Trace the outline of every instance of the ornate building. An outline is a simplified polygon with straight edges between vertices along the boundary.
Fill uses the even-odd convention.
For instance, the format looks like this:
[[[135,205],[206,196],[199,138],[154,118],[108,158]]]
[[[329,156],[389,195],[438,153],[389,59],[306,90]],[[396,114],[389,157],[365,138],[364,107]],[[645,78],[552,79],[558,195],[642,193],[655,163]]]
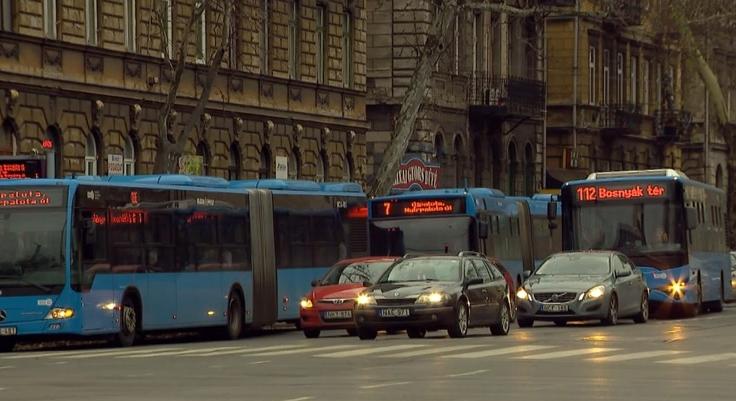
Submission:
[[[0,149],[2,155],[39,155],[47,160],[49,175],[59,177],[72,174],[104,175],[109,173],[109,155],[122,156],[125,174],[153,172],[160,110],[172,81],[172,66],[165,54],[173,54],[190,18],[196,0],[1,0],[0,5],[0,87],[2,91]],[[232,45],[225,57],[205,111],[187,147],[187,154],[202,156],[204,174],[234,179],[276,176],[276,160],[286,160],[288,177],[322,180],[362,180],[365,161],[366,17],[365,0],[236,0],[233,5],[236,16],[230,34]],[[208,61],[222,36],[222,9],[212,0],[200,19],[195,22],[180,91],[175,106],[174,133],[180,132],[202,91]]]

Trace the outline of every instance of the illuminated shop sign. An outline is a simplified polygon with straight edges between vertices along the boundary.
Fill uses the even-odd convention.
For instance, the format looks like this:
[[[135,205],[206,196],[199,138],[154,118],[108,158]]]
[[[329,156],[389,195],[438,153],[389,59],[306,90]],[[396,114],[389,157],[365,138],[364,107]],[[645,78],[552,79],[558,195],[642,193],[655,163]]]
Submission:
[[[25,159],[14,158],[10,159],[0,159],[0,179],[15,179],[38,178],[45,178],[45,165],[46,161],[42,159]]]

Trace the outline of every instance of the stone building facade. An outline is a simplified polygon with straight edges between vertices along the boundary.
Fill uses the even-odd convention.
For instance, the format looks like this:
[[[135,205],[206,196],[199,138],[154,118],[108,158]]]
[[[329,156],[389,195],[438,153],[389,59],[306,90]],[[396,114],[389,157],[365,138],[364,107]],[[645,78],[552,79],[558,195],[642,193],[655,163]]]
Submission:
[[[170,59],[185,31],[196,0],[4,0],[0,2],[0,89],[3,95],[0,106],[0,155],[37,155],[48,158],[50,175],[59,177],[73,174],[104,175],[108,173],[108,155],[123,155],[126,175],[153,173],[160,110],[172,80]],[[365,0],[236,0],[233,4],[232,45],[224,59],[206,109],[187,147],[187,154],[202,156],[204,174],[227,178],[275,177],[277,156],[288,158],[288,177],[333,181],[363,181],[365,160],[366,22]],[[194,27],[179,95],[175,103],[174,133],[180,133],[201,93],[208,60],[222,37],[222,9],[217,0],[210,0],[208,9]],[[172,38],[170,47],[161,38]]]
[[[542,121],[544,101],[544,85],[542,77],[540,24],[533,18],[519,18],[503,13],[463,8],[446,34],[448,45],[437,66],[415,125],[415,132],[407,152],[440,167],[439,187],[481,186],[497,188],[509,194],[530,194],[540,189],[542,165]],[[394,132],[394,123],[418,60],[417,49],[429,28],[436,11],[432,0],[385,0],[368,3],[368,44],[367,115],[372,127],[367,135],[368,175],[377,168]]]

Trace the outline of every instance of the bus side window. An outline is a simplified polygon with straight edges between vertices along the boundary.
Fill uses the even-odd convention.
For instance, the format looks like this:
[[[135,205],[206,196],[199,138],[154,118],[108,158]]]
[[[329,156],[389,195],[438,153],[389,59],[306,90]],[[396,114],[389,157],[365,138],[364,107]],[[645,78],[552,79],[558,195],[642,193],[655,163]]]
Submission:
[[[82,289],[90,288],[96,274],[103,273],[109,273],[111,269],[107,251],[107,212],[103,209],[88,209],[79,211],[79,239],[81,255],[82,281]]]

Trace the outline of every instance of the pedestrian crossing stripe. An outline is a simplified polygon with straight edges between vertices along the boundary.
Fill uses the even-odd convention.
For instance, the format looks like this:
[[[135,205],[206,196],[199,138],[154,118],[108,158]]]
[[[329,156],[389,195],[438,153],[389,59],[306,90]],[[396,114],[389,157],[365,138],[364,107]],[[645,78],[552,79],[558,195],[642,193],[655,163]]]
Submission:
[[[588,359],[589,361],[602,362],[617,362],[635,360],[653,358],[663,356],[678,355],[686,352],[687,351],[667,350],[662,350],[660,351],[648,351],[624,354],[612,355],[608,356],[596,357]]]
[[[475,359],[494,356],[497,356],[541,350],[546,349],[554,348],[554,346],[534,345],[523,345],[517,346],[493,349],[484,351],[477,351],[459,354],[449,355],[444,356],[441,358],[464,359]]]
[[[465,350],[482,347],[484,346],[480,344],[474,345],[462,345],[442,347],[433,348],[429,349],[425,349],[403,352],[387,355],[381,355],[378,357],[387,358],[406,358],[420,356],[424,356],[438,354],[442,353],[456,351]]]
[[[203,357],[224,356],[231,355],[250,354],[254,353],[272,351],[290,349],[303,349],[304,344],[294,344],[290,345],[286,345],[270,346],[253,348],[249,347],[240,347],[239,349],[218,351],[209,352],[198,354],[192,354],[182,355],[182,357]]]
[[[177,351],[166,351],[143,354],[124,355],[115,357],[115,358],[120,359],[133,359],[150,358],[162,356],[176,356],[199,353],[204,353],[220,351],[224,351],[236,349],[242,349],[239,347],[217,347],[213,348],[195,349]]]
[[[354,348],[350,345],[334,345],[332,346],[328,346],[313,348],[304,348],[288,350],[266,352],[253,354],[249,356],[256,356],[260,357],[267,356],[276,356],[289,355],[303,353],[337,350],[337,349]]]
[[[619,350],[616,348],[602,348],[595,347],[591,348],[584,348],[580,349],[563,351],[559,351],[547,353],[517,357],[514,359],[540,360],[544,360],[562,358],[589,354],[609,352]]]
[[[90,352],[74,355],[60,355],[51,357],[57,359],[59,358],[72,359],[85,359],[105,357],[111,357],[123,355],[128,355],[143,354],[159,352],[181,350],[181,348],[155,348],[157,349],[125,350],[112,351],[100,352]]]
[[[344,358],[361,356],[392,351],[396,351],[415,348],[419,348],[426,347],[426,345],[420,344],[407,344],[403,345],[400,345],[359,349],[355,350],[338,352],[328,354],[314,355],[318,357],[335,358]]]
[[[660,361],[657,363],[667,364],[688,365],[695,364],[699,364],[709,362],[717,362],[727,360],[736,359],[736,353],[723,353],[719,354],[713,354],[697,356],[681,358],[664,361]]]

